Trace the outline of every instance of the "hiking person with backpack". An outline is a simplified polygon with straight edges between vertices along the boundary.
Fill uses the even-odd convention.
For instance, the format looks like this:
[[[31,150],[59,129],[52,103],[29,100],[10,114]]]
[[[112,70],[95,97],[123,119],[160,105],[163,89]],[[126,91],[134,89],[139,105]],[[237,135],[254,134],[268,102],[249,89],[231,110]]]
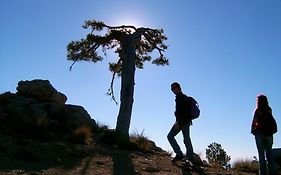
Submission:
[[[192,123],[192,118],[197,118],[199,115],[199,107],[198,109],[197,116],[193,117],[192,116],[192,111],[196,111],[192,109],[192,99],[197,103],[192,97],[189,97],[182,92],[180,84],[176,82],[175,82],[171,84],[171,88],[172,92],[176,95],[175,103],[176,101],[175,112],[176,121],[175,123],[172,127],[167,136],[169,142],[173,149],[176,154],[176,155],[172,160],[173,164],[174,163],[179,160],[181,160],[185,158],[175,138],[176,134],[177,135],[181,130],[183,135],[183,139],[186,149],[186,159],[192,163],[194,158],[193,157],[193,148],[190,136],[190,126]]]
[[[256,104],[256,108],[254,112],[254,115],[251,128],[251,132],[255,137],[256,144],[258,152],[259,158],[259,174],[262,175],[266,175],[267,173],[266,162],[265,157],[266,157],[268,165],[268,175],[272,175],[276,174],[275,164],[274,159],[272,154],[273,136],[277,131],[277,125],[275,119],[273,118],[272,111],[271,107],[269,106],[267,97],[264,95],[258,95],[257,98]]]

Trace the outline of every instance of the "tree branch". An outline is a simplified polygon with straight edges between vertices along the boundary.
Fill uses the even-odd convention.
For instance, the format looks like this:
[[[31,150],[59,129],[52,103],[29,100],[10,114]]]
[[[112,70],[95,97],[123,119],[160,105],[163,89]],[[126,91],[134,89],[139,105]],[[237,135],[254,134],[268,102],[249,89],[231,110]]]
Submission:
[[[113,67],[112,71],[113,71],[112,79],[110,84],[110,88],[108,90],[107,95],[110,95],[112,99],[116,104],[117,106],[118,102],[116,100],[114,93],[114,82],[116,75],[117,72],[118,74],[118,69],[119,69],[121,68],[114,69]],[[117,63],[115,64],[116,66],[120,66],[122,59],[119,59]]]
[[[73,62],[70,67],[69,70],[70,71],[71,71],[73,66],[76,62],[77,61],[73,61]]]
[[[117,106],[118,102],[116,100],[114,93],[114,82],[116,74],[116,72],[113,72],[112,80],[111,81],[110,88],[108,90],[107,95],[110,95],[112,100],[116,103]]]
[[[108,27],[107,28],[112,30],[117,29],[122,29],[131,28],[135,30],[136,32],[137,28],[135,26],[129,25],[113,26],[104,25],[106,26],[104,27]]]

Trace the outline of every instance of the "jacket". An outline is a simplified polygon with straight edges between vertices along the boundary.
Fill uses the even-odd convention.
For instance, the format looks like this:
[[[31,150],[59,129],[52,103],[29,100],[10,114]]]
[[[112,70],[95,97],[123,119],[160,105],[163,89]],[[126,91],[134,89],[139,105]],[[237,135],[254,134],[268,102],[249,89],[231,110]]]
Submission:
[[[177,95],[175,100],[176,104],[175,111],[176,122],[181,126],[182,126],[187,123],[190,123],[191,121],[190,111],[191,103],[189,99],[186,95],[181,92],[181,93]]]
[[[251,127],[251,133],[256,136],[271,136],[275,133],[277,132],[277,125],[275,120],[272,115],[272,111],[270,107],[269,106],[268,110],[261,110],[257,109],[255,110],[253,119]]]

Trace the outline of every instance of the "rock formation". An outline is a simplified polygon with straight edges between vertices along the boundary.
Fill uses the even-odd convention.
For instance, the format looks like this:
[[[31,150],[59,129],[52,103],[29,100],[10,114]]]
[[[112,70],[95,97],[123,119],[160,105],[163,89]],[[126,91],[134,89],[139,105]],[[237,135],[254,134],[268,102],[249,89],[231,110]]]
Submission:
[[[81,106],[65,104],[67,98],[63,93],[59,92],[52,86],[48,80],[34,80],[30,81],[19,81],[16,93],[6,92],[0,95],[0,166],[9,166],[4,163],[12,160],[19,159],[26,161],[32,160],[37,162],[39,160],[47,161],[59,157],[63,157],[66,155],[79,153],[76,148],[70,149],[65,145],[74,143],[87,145],[92,143],[92,130],[95,128],[96,124],[95,120],[91,118],[87,111]]]
[[[64,94],[59,92],[52,86],[48,80],[34,80],[30,81],[21,81],[18,83],[17,92],[14,94],[10,92],[7,92],[0,95],[0,120],[1,122],[0,127],[2,132],[16,136],[20,136],[28,138],[43,140],[61,140],[70,139],[75,131],[80,128],[87,128],[91,129],[95,126],[95,122],[83,107],[75,105],[65,104],[67,98]]]

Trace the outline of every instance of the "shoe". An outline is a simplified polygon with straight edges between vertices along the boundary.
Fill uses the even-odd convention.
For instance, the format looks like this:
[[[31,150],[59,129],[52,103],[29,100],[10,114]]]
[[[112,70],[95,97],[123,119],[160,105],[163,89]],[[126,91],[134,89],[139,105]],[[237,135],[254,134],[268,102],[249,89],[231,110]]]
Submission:
[[[173,163],[177,161],[182,160],[184,158],[183,154],[177,154],[172,160]]]
[[[183,162],[184,167],[185,167],[191,171],[196,170],[196,168],[192,162],[188,160],[184,161],[186,162]]]
[[[191,161],[187,160],[186,159],[185,164],[186,166],[190,167],[194,167],[194,165]]]

